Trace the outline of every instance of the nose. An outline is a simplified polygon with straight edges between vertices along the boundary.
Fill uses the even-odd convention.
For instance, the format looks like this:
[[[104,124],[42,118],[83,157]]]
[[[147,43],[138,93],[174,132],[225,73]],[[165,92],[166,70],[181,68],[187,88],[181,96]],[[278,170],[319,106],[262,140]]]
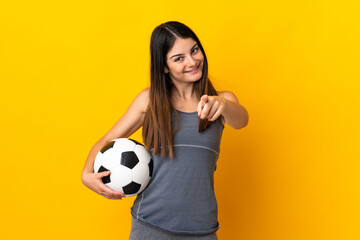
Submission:
[[[195,66],[196,65],[196,61],[194,60],[192,56],[191,55],[188,59],[188,64],[191,66]]]

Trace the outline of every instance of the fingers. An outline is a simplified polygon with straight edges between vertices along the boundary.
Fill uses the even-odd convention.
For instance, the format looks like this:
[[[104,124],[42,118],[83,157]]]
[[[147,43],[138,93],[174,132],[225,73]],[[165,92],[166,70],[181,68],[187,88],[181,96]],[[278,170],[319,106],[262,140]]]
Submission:
[[[206,103],[208,99],[208,94],[207,96],[206,94],[202,96],[200,100],[200,101],[204,101],[202,102]]]
[[[199,118],[201,116],[203,109],[206,104],[208,100],[208,95],[203,95],[200,100],[198,104],[197,110]]]
[[[121,199],[126,197],[125,194],[117,191],[115,191],[111,189],[107,186],[105,184],[101,183],[99,193],[100,194],[105,197],[109,199]],[[97,173],[97,177],[100,179],[104,177],[109,175],[112,172],[108,171],[104,171],[104,172]]]
[[[210,119],[209,117],[209,121],[215,121],[221,114],[218,110]]]
[[[109,175],[111,172],[109,171],[105,171],[103,172],[97,173],[97,176],[99,179]]]
[[[101,187],[100,194],[105,197],[109,199],[118,199],[122,200],[121,199],[126,197],[124,193],[118,192],[111,189],[105,185]]]
[[[120,192],[109,190],[111,191],[106,191],[108,192],[101,194],[105,197],[109,199],[117,199],[121,200],[121,199],[126,197],[125,194],[124,194]]]
[[[201,108],[200,106],[200,113],[198,110],[198,114],[199,118],[203,119],[208,118],[211,116],[213,116],[216,111],[216,108],[213,108],[214,101],[207,95],[203,95],[201,98],[201,99],[198,106],[198,108],[200,104]]]
[[[210,121],[214,121],[222,114],[223,110],[223,104],[218,96],[213,96],[203,95],[201,98],[200,102],[198,104],[198,110],[197,108],[199,118],[201,119],[205,119],[206,118]]]
[[[211,109],[211,105],[209,104],[205,104],[203,108],[202,109],[200,116],[201,119],[203,119],[207,118]]]
[[[202,110],[203,106],[203,102],[201,101],[199,101],[197,108],[198,116],[200,117]]]

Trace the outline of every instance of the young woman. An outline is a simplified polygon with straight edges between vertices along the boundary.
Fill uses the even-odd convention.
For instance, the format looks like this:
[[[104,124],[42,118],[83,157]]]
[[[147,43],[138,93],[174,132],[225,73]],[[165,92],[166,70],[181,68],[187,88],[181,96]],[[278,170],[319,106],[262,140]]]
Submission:
[[[89,154],[82,173],[82,181],[84,185],[99,194],[109,199],[122,199],[125,195],[112,190],[102,183],[101,178],[107,175],[111,172],[93,173],[93,165],[97,152],[107,143],[116,138],[127,138],[142,126],[143,141],[152,156],[154,163],[153,175],[149,185],[135,200],[131,209],[132,221],[130,240],[144,239],[148,240],[175,239],[217,239],[216,231],[219,227],[217,217],[217,204],[214,191],[214,173],[220,149],[220,142],[225,122],[233,128],[238,129],[245,127],[248,122],[248,114],[246,109],[240,105],[236,96],[230,91],[216,92],[208,76],[208,64],[204,49],[194,32],[184,24],[174,21],[169,21],[156,27],[151,36],[150,48],[151,52],[151,87],[143,90],[136,96],[124,114],[116,123],[92,148]]]

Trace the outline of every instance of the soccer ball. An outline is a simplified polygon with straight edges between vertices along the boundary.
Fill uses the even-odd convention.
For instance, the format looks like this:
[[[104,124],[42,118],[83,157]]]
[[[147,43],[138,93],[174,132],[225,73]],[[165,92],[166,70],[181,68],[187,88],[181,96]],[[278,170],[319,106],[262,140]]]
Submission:
[[[112,171],[109,175],[102,178],[102,182],[114,191],[122,192],[128,197],[136,195],[142,192],[148,185],[152,175],[153,167],[153,161],[149,152],[142,144],[134,140],[127,138],[118,138],[104,145],[97,155],[94,162],[94,171],[95,173],[107,171]]]

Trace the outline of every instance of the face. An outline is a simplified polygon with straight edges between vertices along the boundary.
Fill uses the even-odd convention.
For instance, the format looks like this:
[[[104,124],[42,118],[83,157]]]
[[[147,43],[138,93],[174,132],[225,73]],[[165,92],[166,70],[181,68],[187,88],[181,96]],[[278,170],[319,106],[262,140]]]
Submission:
[[[165,65],[164,72],[168,73],[172,81],[185,82],[196,82],[201,78],[202,74],[204,61],[204,57],[196,41],[191,38],[181,39],[183,38],[177,38],[175,42],[173,47],[169,51],[166,56],[167,68]]]

